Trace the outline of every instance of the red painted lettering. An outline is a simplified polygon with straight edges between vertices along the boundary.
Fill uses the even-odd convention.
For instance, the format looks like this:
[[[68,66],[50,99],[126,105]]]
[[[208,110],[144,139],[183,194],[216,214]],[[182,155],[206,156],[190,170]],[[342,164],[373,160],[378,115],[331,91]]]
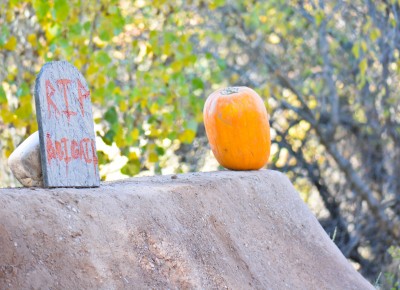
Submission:
[[[46,135],[46,145],[47,159],[49,164],[53,159],[60,161],[64,161],[66,164],[66,173],[68,176],[68,169],[69,163],[75,160],[80,160],[87,164],[93,163],[94,171],[97,171],[98,159],[96,154],[95,145],[95,140],[87,138],[84,138],[78,141],[74,139],[70,140],[64,137],[59,140],[52,140],[50,135],[48,132]]]
[[[63,138],[62,137],[61,142],[64,146],[64,160],[68,163],[71,159],[71,157],[69,157],[68,150],[68,146],[67,144],[68,140],[67,138]]]
[[[87,163],[91,163],[93,161],[89,158],[88,145],[87,143],[91,141],[90,140],[89,138],[85,138],[81,140],[80,145],[80,150],[81,158],[83,157],[85,162]]]
[[[90,91],[88,90],[84,87],[79,79],[77,79],[78,89],[79,102],[81,110],[82,116],[84,116],[84,99],[89,98],[90,96]]]
[[[56,114],[56,118],[60,113],[56,105],[52,99],[55,93],[55,89],[54,88],[51,84],[49,80],[46,80],[45,82],[46,96],[48,111],[49,116],[47,117],[50,118],[51,116],[51,108],[52,106]]]
[[[47,133],[46,136],[46,150],[48,163],[52,163],[51,162],[52,159],[56,159],[56,150],[55,150],[49,133]]]
[[[77,159],[80,158],[80,151],[78,143],[76,140],[72,140],[71,143],[71,154],[73,159]]]
[[[57,86],[58,84],[59,88],[62,88],[63,92],[64,99],[66,107],[66,110],[62,112],[66,115],[69,122],[72,115],[76,115],[78,113],[69,110],[69,105],[67,93],[68,86],[71,82],[71,80],[67,79],[60,79],[58,80],[57,81]]]
[[[64,153],[62,149],[61,142],[57,141],[55,141],[55,145],[56,153],[58,159],[61,160],[63,159]]]
[[[95,147],[95,142],[94,140],[90,140],[91,142],[92,155],[93,161],[94,170],[96,173],[97,163],[98,165],[98,160]]]

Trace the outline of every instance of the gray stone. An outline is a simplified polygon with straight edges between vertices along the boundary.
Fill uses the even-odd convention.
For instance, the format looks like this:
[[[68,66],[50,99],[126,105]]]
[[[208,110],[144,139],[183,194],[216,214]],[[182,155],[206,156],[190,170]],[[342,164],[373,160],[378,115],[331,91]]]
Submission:
[[[35,132],[16,148],[14,152],[9,156],[8,163],[10,168],[14,175],[17,179],[23,186],[30,187],[42,187],[43,185],[42,171],[40,157],[40,147],[39,136],[38,132]]]
[[[43,66],[36,79],[35,92],[35,98],[41,153],[41,161],[44,187],[97,187],[100,183],[92,109],[90,97],[90,91],[85,79],[78,69],[66,61],[57,61],[47,63]]]

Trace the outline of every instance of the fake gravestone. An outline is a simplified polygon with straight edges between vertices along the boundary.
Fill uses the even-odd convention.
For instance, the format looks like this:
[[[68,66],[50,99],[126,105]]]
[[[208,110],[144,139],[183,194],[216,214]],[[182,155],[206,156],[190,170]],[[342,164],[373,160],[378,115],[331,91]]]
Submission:
[[[100,185],[92,112],[89,89],[83,75],[72,65],[65,61],[58,61],[45,64],[37,76],[35,88],[35,97],[40,144],[43,181],[44,187],[96,187]]]

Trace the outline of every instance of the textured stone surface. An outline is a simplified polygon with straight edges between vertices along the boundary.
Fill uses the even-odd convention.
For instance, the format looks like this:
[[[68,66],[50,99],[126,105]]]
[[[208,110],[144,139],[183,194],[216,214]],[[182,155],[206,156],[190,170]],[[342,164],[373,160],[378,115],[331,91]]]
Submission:
[[[48,62],[43,66],[36,79],[35,92],[35,100],[41,148],[41,160],[43,175],[43,182],[45,187],[88,187],[99,186],[100,182],[98,168],[98,162],[96,149],[94,128],[89,88],[82,74],[72,65],[65,61]]]
[[[100,188],[81,189],[69,188],[43,189],[0,189],[0,289],[243,289],[374,289],[371,285],[353,269],[327,235],[284,175],[274,171],[224,172],[200,173],[179,175],[175,178],[168,176],[137,178],[111,183],[103,183]]]
[[[38,132],[35,132],[19,145],[10,156],[8,160],[8,164],[10,168],[14,175],[17,179],[23,186],[30,187],[39,187],[43,186],[43,182],[41,165],[40,158],[40,150],[39,137]]]

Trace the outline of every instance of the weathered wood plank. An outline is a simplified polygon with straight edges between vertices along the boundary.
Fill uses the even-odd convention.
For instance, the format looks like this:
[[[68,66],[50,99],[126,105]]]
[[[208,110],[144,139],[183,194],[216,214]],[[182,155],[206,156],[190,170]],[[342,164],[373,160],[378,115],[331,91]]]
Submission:
[[[82,74],[72,65],[65,61],[45,63],[37,77],[35,88],[35,99],[41,151],[41,158],[44,186],[49,187],[96,187],[100,185],[93,120],[89,88]]]

